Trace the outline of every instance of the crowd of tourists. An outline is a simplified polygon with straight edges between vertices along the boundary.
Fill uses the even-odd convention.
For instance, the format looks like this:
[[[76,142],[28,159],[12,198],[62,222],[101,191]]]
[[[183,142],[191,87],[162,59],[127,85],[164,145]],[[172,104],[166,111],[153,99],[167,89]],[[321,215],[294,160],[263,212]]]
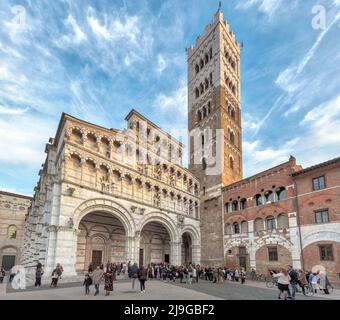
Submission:
[[[98,295],[100,284],[103,283],[106,295],[110,295],[113,290],[114,281],[116,281],[118,276],[122,274],[128,277],[131,281],[131,286],[134,291],[136,280],[140,281],[139,282],[141,294],[146,292],[146,281],[154,279],[166,282],[174,282],[178,281],[182,283],[190,284],[199,282],[199,279],[210,281],[214,283],[223,282],[227,280],[239,282],[243,284],[246,278],[246,273],[244,268],[236,269],[204,267],[190,263],[186,265],[178,266],[173,266],[167,263],[154,264],[150,264],[146,267],[137,265],[137,263],[111,263],[109,262],[105,265],[101,264],[95,268],[90,264],[84,278],[83,286],[85,287],[85,293],[86,295],[90,294],[90,288],[93,284],[95,288],[94,295]]]
[[[274,271],[270,271],[270,272],[274,279],[277,279],[277,284],[279,291],[278,299],[285,299],[283,300],[292,299],[294,301],[298,286],[302,291],[305,295],[306,286],[309,286],[310,290],[313,290],[315,294],[318,290],[322,290],[325,294],[329,294],[328,288],[330,285],[327,275],[319,270],[315,272],[299,270],[294,269],[291,265],[286,269],[280,269],[279,272]]]
[[[129,278],[131,282],[132,289],[135,289],[136,280],[138,280],[141,294],[146,292],[146,281],[154,279],[166,282],[176,282],[188,284],[198,283],[201,279],[214,283],[230,281],[238,282],[243,285],[246,280],[246,272],[244,268],[208,267],[190,263],[182,266],[174,266],[167,263],[152,263],[144,267],[131,262],[113,263],[110,262],[94,267],[90,264],[85,274],[83,283],[86,295],[90,294],[90,288],[93,284],[95,289],[94,296],[100,294],[100,285],[103,284],[106,297],[113,291],[114,283],[118,277]],[[330,285],[327,275],[319,270],[315,272],[298,270],[289,265],[288,269],[270,270],[269,273],[272,277],[279,290],[278,299],[290,299],[294,300],[299,287],[305,295],[306,286],[315,293],[321,289],[325,294],[329,294],[328,289]],[[58,263],[52,272],[50,287],[56,288],[63,273],[63,269],[62,265]],[[35,268],[35,287],[40,287],[42,277],[44,273],[42,264],[38,262]],[[258,279],[255,268],[250,271],[250,280],[254,280]],[[5,276],[5,269],[1,266],[0,273],[0,283],[2,283]],[[16,273],[15,266],[10,271],[9,283],[12,281]]]

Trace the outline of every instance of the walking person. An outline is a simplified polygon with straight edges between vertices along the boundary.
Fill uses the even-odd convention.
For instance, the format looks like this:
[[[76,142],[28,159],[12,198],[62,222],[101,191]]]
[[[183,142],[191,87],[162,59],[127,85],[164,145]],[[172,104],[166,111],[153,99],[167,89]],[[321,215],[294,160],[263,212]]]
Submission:
[[[141,266],[138,271],[138,278],[140,282],[141,293],[145,293],[145,283],[147,279],[147,269],[142,266]]]
[[[246,275],[245,269],[242,267],[241,269],[240,276],[241,280],[241,284],[244,284],[245,283]]]
[[[113,273],[111,268],[109,267],[106,272],[104,276],[105,281],[105,285],[104,288],[106,292],[105,296],[109,296],[111,294],[109,293],[113,291]]]
[[[96,269],[93,273],[93,281],[95,288],[95,292],[94,296],[98,295],[99,293],[99,287],[101,282],[103,278],[104,273],[102,269],[101,269],[98,265]]]
[[[56,288],[59,280],[59,277],[60,279],[63,272],[63,267],[59,264],[61,263],[58,263],[52,273],[52,278],[51,287],[54,286],[52,287]]]
[[[286,269],[281,269],[280,272],[275,274],[273,271],[270,272],[271,274],[274,278],[278,278],[278,286],[279,292],[278,299],[282,299],[281,298],[282,293],[283,295],[284,300],[287,300],[288,293],[288,289],[290,282],[290,277]]]
[[[84,283],[83,281],[83,286],[85,286],[85,295],[88,295],[90,292],[90,285],[92,285],[92,280],[88,272],[85,276]]]
[[[327,286],[327,279],[328,281],[326,274],[324,273],[320,273],[319,271],[320,286],[320,290],[323,290],[325,294],[329,294],[329,292]]]
[[[132,284],[132,289],[134,289],[135,283],[135,281],[138,277],[138,273],[139,269],[137,265],[137,263],[135,263],[130,267],[129,276],[130,277]]]

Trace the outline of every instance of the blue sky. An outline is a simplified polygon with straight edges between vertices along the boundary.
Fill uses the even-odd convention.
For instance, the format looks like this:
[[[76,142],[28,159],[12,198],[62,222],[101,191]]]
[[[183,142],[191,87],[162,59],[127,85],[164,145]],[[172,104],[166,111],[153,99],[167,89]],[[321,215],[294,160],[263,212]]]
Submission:
[[[45,157],[44,146],[50,136],[54,136],[62,111],[106,127],[125,128],[124,118],[133,107],[185,142],[187,123],[187,70],[185,48],[194,43],[197,36],[203,33],[205,25],[212,21],[218,6],[218,0],[190,0],[148,1],[144,0],[78,1],[38,1],[0,0],[0,189],[31,195],[38,178],[38,172]],[[238,40],[244,43],[241,60],[244,171],[245,177],[285,161],[293,154],[302,166],[308,166],[340,155],[340,0],[229,0],[222,2],[222,9]],[[325,29],[317,30],[312,27],[314,5],[322,5],[326,11]],[[21,8],[25,8],[25,16],[20,15]]]

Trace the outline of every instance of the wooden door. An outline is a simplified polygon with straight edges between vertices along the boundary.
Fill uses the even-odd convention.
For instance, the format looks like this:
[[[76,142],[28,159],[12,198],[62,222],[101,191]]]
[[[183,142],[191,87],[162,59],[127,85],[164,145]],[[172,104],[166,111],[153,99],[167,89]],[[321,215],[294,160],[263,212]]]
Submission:
[[[102,251],[98,250],[93,250],[92,253],[92,262],[93,268],[97,268],[96,267],[101,265],[102,263]]]

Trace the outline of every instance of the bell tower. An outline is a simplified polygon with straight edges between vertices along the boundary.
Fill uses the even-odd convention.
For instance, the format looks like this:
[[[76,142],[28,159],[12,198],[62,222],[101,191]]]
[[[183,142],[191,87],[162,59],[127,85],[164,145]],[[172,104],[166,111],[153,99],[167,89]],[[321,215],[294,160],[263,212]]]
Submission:
[[[197,37],[195,46],[187,48],[188,60],[188,103],[189,153],[189,170],[200,180],[201,190],[201,226],[202,264],[209,265],[222,265],[225,259],[223,249],[223,208],[221,192],[222,187],[242,179],[242,140],[241,117],[240,66],[240,45],[236,40],[235,34],[231,31],[228,23],[223,20],[223,14],[220,6],[214,17],[214,21],[205,27],[204,35]]]

